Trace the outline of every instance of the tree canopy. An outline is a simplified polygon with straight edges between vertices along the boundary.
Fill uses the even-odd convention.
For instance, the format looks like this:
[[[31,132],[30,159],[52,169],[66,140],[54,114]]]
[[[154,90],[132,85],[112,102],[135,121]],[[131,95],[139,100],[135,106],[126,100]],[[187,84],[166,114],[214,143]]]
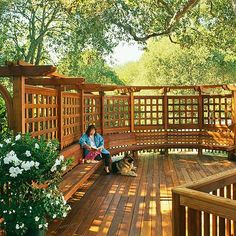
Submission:
[[[61,71],[70,75],[80,75],[87,76],[87,80],[91,82],[114,83],[122,83],[112,69],[106,64],[105,57],[112,53],[113,48],[122,40],[129,41],[137,41],[145,48],[151,39],[159,40],[163,37],[169,37],[171,42],[185,48],[198,47],[204,46],[206,51],[210,51],[214,58],[220,61],[221,56],[234,59],[236,48],[236,25],[235,0],[142,0],[101,0],[97,1],[91,0],[10,0],[0,0],[0,19],[2,23],[0,27],[0,65],[7,60],[17,60],[22,59],[33,64],[51,64],[58,65]]]

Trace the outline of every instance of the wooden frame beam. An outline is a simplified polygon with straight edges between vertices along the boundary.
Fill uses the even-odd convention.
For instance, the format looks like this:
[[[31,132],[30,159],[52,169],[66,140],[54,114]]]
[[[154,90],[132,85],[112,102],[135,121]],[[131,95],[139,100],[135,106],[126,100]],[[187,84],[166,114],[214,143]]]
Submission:
[[[50,65],[40,66],[34,66],[28,65],[26,66],[6,66],[0,67],[0,77],[16,77],[23,76],[27,77],[32,76],[42,76],[50,74],[56,71],[56,67]]]
[[[33,78],[29,78],[26,80],[26,84],[33,85],[51,85],[49,86],[58,85],[80,85],[84,83],[84,79],[82,78],[38,78],[40,79]]]

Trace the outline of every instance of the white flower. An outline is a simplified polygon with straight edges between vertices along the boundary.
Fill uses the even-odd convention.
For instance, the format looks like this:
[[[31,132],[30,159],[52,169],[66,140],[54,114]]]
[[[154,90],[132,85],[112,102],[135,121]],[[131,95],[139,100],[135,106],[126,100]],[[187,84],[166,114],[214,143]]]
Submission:
[[[67,210],[71,210],[71,207],[69,206],[68,205]]]
[[[42,224],[39,224],[39,229],[40,229],[44,226]]]
[[[36,223],[38,221],[39,221],[40,218],[37,216],[35,218]]]
[[[48,193],[46,196],[49,198],[52,196]]]
[[[22,223],[20,227],[23,228],[24,227],[24,223]]]
[[[4,139],[5,143],[10,144],[11,142],[11,138],[6,139],[5,140]]]
[[[15,137],[15,141],[17,141],[21,139],[21,135],[19,134]]]
[[[40,164],[39,162],[35,162],[34,165],[37,169],[38,169],[38,168]]]
[[[54,165],[57,165],[55,166],[60,165],[61,165],[61,160],[57,159],[56,160],[56,161]]]
[[[4,163],[5,164],[9,164],[13,162],[15,166],[16,166],[20,165],[21,161],[21,160],[18,159],[16,154],[13,150],[8,153],[7,154],[5,158],[3,159]]]
[[[12,214],[11,210],[10,212],[9,210],[9,214]]]
[[[39,146],[36,142],[35,145],[35,149],[39,149]]]
[[[26,171],[30,170],[31,166],[29,161],[23,161],[21,165],[21,168],[25,170]]]
[[[11,211],[14,213],[15,213],[15,210]]]
[[[63,171],[64,171],[68,168],[65,166],[64,166],[60,169]]]
[[[19,224],[16,224],[16,229],[20,229],[20,228]]]
[[[53,172],[57,170],[55,165],[51,168],[51,172]]]
[[[31,205],[30,207],[29,205],[29,209],[32,209]]]
[[[48,227],[48,223],[46,223],[43,225],[47,228]]]
[[[62,155],[60,155],[59,158],[60,161],[64,161],[64,156]]]
[[[10,176],[14,178],[17,177],[18,174],[22,174],[22,172],[23,170],[18,167],[11,167],[9,170]]]
[[[3,213],[7,213],[7,210],[4,210]]]
[[[56,201],[56,205],[57,205],[61,202],[58,201]]]
[[[66,217],[67,215],[67,213],[63,213],[63,217]]]
[[[31,156],[31,152],[27,150],[25,153],[26,156],[29,157]]]
[[[3,146],[3,144],[0,144],[0,148],[4,147]]]
[[[1,202],[4,202],[4,199],[1,199]]]
[[[63,200],[63,204],[66,205],[67,201],[66,203],[66,200]]]
[[[54,214],[53,217],[54,220],[56,218],[56,214]]]

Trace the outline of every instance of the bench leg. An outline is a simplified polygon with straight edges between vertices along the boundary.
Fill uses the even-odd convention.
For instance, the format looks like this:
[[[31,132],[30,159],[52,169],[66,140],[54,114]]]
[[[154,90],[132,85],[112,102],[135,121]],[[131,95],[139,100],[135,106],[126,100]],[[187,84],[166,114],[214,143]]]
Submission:
[[[235,155],[234,151],[229,151],[228,154],[228,160],[231,161],[236,161],[236,153]]]
[[[134,158],[137,158],[138,156],[138,151],[132,151],[132,154]]]
[[[168,154],[168,148],[165,148],[165,155],[167,158]]]
[[[203,152],[202,153],[202,148],[199,148],[198,151],[198,155],[199,157],[202,156]]]

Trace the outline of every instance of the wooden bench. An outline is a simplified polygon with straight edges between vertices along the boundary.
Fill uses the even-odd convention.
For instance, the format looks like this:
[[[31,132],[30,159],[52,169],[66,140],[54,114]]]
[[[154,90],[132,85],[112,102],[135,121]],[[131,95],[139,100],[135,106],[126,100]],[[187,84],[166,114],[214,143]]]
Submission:
[[[101,161],[95,164],[80,164],[83,157],[83,151],[79,144],[77,143],[76,143],[62,150],[61,153],[66,159],[69,158],[73,157],[73,162],[69,169],[66,171],[60,184],[60,188],[63,194],[65,199],[68,200],[87,180],[102,164],[102,162]]]
[[[68,200],[87,180],[103,163],[102,161],[95,164],[80,164],[83,157],[83,151],[79,144],[77,143],[62,150],[61,153],[65,158],[69,158],[73,157],[73,163],[64,175],[61,183],[60,184],[60,188],[63,193],[65,199]],[[136,144],[136,137],[135,133],[128,133],[126,134],[113,134],[104,136],[105,141],[105,145],[112,155],[127,151],[132,151],[132,146],[134,147]]]
[[[206,132],[194,132],[190,133],[182,132],[174,132],[165,140],[166,134],[163,132],[157,133],[130,133],[108,134],[104,135],[105,146],[113,156],[114,155],[128,151],[132,151],[135,157],[138,150],[142,150],[149,149],[165,149],[178,148],[201,149],[206,149],[227,151],[229,153],[229,157],[233,153],[235,149],[235,145],[217,145],[216,141],[210,139],[211,137],[206,136]],[[77,190],[78,188],[82,186],[91,175],[102,165],[102,160],[98,163],[94,164],[84,164],[80,165],[81,160],[83,157],[83,151],[78,143],[70,146],[64,149],[61,153],[66,158],[74,157],[73,163],[71,167],[63,177],[60,187],[64,195],[65,199],[69,199]]]

